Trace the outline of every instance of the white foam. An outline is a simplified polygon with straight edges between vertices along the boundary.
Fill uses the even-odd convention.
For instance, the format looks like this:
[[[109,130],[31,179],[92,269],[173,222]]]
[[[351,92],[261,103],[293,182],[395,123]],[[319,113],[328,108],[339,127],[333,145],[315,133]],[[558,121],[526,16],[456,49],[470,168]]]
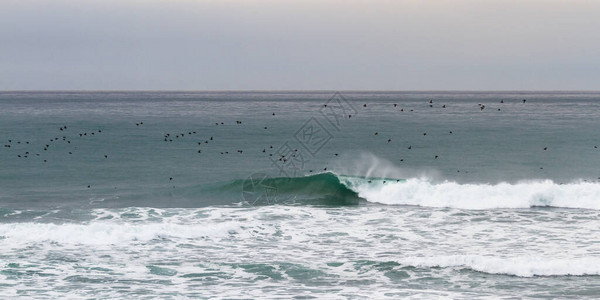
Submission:
[[[475,255],[453,255],[451,256],[421,257],[410,257],[402,259],[398,261],[401,265],[419,267],[466,268],[477,271],[492,274],[501,274],[512,275],[522,277],[545,276],[567,276],[600,275],[600,258],[579,258],[555,259],[536,257],[522,257],[504,258]]]
[[[95,222],[88,224],[59,224],[37,223],[20,223],[0,224],[0,236],[15,245],[20,243],[39,242],[51,242],[62,244],[105,245],[119,244],[125,242],[143,242],[158,238],[184,238],[225,237],[232,233],[240,231],[240,225],[235,222],[229,222],[202,224],[191,224],[153,223],[138,224],[103,222]]]
[[[402,182],[391,182],[384,184],[370,184],[365,182],[349,184],[349,187],[358,192],[359,196],[371,202],[394,205],[415,205],[431,207],[448,207],[466,209],[519,208],[526,208],[536,206],[547,206],[571,208],[600,209],[600,183],[578,182],[566,184],[557,184],[550,180],[531,181],[512,184],[508,183],[488,184],[463,184],[447,181],[435,184],[426,178],[412,178]]]

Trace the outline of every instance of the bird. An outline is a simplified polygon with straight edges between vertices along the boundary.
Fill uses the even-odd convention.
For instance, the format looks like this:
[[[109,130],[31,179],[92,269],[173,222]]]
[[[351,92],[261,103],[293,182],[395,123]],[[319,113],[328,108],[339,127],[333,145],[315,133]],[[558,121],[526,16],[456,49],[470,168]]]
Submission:
[[[524,99],[523,98],[522,103],[525,103],[526,101],[526,99]]]
[[[397,107],[397,104],[394,104],[394,107]]]
[[[173,179],[173,177],[170,177],[169,180],[172,181]]]
[[[502,101],[501,99],[500,103],[504,103],[503,99]]]
[[[543,150],[546,151],[547,149],[547,147],[544,147]]]
[[[408,148],[410,151],[412,148],[411,144]]]
[[[363,107],[367,107],[367,104],[363,104]]]
[[[378,135],[378,132],[375,132],[374,135]]]
[[[437,155],[435,155],[434,159],[436,159],[440,156]]]
[[[391,141],[391,139],[388,139],[387,142],[390,143]]]

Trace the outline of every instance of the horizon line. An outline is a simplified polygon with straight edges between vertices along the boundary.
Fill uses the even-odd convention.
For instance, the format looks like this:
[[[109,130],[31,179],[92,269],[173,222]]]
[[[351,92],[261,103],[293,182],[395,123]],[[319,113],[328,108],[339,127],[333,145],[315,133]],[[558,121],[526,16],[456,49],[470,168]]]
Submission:
[[[201,90],[179,89],[38,89],[25,89],[23,90],[0,90],[0,93],[29,92],[280,92],[284,93],[287,92],[475,92],[475,93],[479,92],[483,93],[488,92],[592,92],[600,92],[600,90],[585,89],[571,90],[567,89],[563,90],[545,90],[541,89],[537,90],[518,89],[512,90],[508,89],[494,90],[444,89],[433,89],[429,90],[423,89],[417,89],[413,90],[407,89],[399,90],[389,89],[372,89],[316,89],[312,90],[308,89],[209,89]]]

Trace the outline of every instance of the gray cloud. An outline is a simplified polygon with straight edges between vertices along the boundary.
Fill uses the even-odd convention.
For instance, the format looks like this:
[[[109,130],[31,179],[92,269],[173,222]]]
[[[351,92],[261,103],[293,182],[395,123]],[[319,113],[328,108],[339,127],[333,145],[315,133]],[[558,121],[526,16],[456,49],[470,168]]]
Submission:
[[[212,89],[458,89],[479,90],[528,89],[568,89],[597,90],[600,79],[600,33],[600,1],[495,1],[335,1],[331,0],[313,1],[172,1],[150,0],[146,1],[2,0],[0,15],[0,89],[180,89],[195,90]]]

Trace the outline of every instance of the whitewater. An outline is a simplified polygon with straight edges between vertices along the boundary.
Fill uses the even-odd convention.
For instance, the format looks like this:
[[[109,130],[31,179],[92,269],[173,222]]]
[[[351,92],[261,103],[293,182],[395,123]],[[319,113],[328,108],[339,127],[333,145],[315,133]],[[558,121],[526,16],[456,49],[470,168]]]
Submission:
[[[519,208],[542,207],[560,207],[567,208],[600,209],[600,184],[596,182],[587,182],[581,181],[570,183],[556,183],[551,180],[529,181],[510,183],[503,182],[494,184],[462,184],[450,181],[435,183],[426,178],[412,178],[401,182],[391,182],[384,184],[354,183],[357,194],[368,201],[391,205],[415,205],[431,207],[447,207],[467,209]]]

